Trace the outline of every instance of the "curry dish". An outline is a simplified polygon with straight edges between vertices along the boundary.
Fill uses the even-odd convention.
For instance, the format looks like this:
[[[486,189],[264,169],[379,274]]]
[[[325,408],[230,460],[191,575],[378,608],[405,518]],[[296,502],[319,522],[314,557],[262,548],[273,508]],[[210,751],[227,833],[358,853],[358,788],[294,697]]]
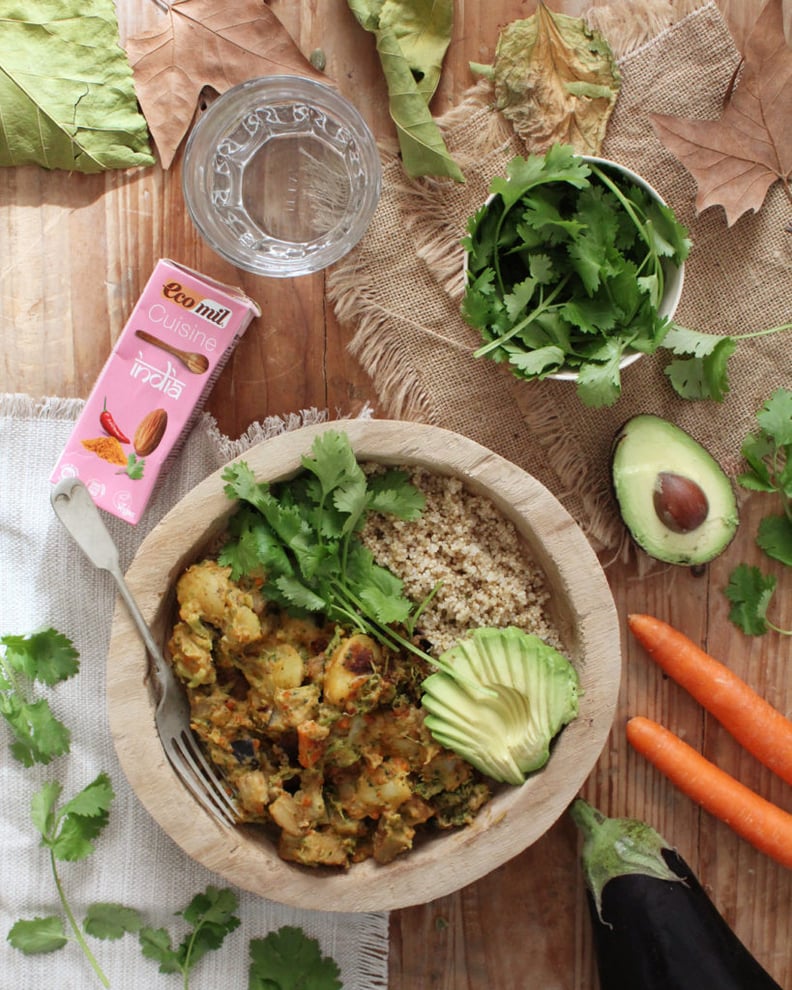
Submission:
[[[491,783],[463,759],[436,743],[425,726],[420,701],[420,683],[430,670],[414,657],[391,652],[370,637],[309,618],[296,618],[265,602],[253,581],[232,582],[229,569],[209,558],[185,570],[177,585],[179,616],[169,643],[172,662],[189,695],[193,728],[204,744],[209,757],[225,774],[236,795],[242,822],[259,823],[274,830],[281,858],[302,864],[344,867],[370,857],[385,864],[412,847],[416,830],[447,829],[468,824],[491,795]]]

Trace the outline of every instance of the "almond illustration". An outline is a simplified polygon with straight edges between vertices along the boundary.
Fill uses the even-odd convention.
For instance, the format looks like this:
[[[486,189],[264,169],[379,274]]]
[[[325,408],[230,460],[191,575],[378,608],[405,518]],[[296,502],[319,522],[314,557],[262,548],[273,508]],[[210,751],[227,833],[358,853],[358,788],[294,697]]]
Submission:
[[[166,410],[160,408],[153,410],[146,415],[137,427],[133,440],[134,450],[139,457],[144,457],[149,455],[158,447],[166,430],[168,418]]]

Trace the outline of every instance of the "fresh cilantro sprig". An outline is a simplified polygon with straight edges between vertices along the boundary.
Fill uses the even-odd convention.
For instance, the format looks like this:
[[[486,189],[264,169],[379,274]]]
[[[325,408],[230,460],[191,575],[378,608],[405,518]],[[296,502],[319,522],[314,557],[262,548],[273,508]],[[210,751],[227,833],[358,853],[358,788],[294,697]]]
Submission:
[[[228,888],[218,888],[209,885],[204,892],[196,895],[184,909],[176,913],[192,927],[177,947],[173,946],[170,934],[163,928],[141,927],[139,937],[143,955],[159,963],[159,973],[181,973],[183,990],[188,989],[190,974],[197,964],[208,952],[219,949],[227,936],[240,925],[240,920],[234,913],[239,905],[237,895]]]
[[[515,377],[540,380],[561,370],[578,373],[577,392],[584,405],[598,407],[613,405],[621,395],[620,361],[628,351],[652,354],[663,349],[675,356],[664,370],[672,387],[682,398],[722,400],[729,390],[727,365],[740,340],[792,329],[792,324],[726,337],[683,328],[659,314],[668,265],[680,266],[691,250],[691,241],[672,211],[643,188],[615,171],[585,161],[569,146],[555,145],[543,156],[516,157],[508,163],[505,176],[492,179],[490,200],[469,218],[463,244],[468,253],[468,279],[460,311],[468,323],[480,332],[484,342],[473,354],[508,363]]]
[[[51,628],[25,636],[8,635],[0,637],[0,713],[8,724],[15,738],[10,748],[15,758],[28,768],[35,763],[48,764],[56,757],[68,752],[70,741],[70,730],[54,715],[47,698],[31,699],[31,687],[36,682],[51,687],[73,676],[79,670],[79,656],[70,639]]]
[[[261,939],[252,939],[249,946],[250,960],[248,990],[341,990],[340,971],[335,961],[331,957],[323,956],[318,941],[307,936],[302,929],[292,926],[285,926]]]
[[[792,322],[759,331],[724,336],[693,330],[673,324],[666,333],[662,346],[672,354],[681,356],[670,361],[664,371],[677,394],[683,398],[696,400],[707,399],[721,402],[729,391],[728,363],[741,341],[792,330]]]
[[[776,495],[782,512],[765,516],[759,523],[756,543],[767,556],[788,568],[792,568],[792,390],[780,388],[776,390],[757,412],[758,430],[750,434],[743,442],[741,452],[748,468],[738,476],[738,483],[748,490]],[[762,635],[770,630],[792,636],[792,631],[780,628],[768,619],[767,614],[776,592],[777,578],[773,575],[766,575],[757,567],[741,564],[731,573],[725,593],[732,605],[729,618],[748,635]]]
[[[302,457],[302,470],[293,480],[273,485],[258,482],[245,462],[230,465],[223,473],[226,494],[245,503],[230,520],[230,539],[218,556],[221,563],[230,566],[234,580],[246,574],[262,578],[262,592],[268,600],[283,607],[324,614],[327,618],[368,634],[390,648],[404,648],[433,663],[437,662],[409,640],[415,621],[426,603],[414,604],[405,596],[401,579],[377,564],[358,536],[368,512],[390,513],[406,520],[419,518],[425,499],[401,470],[366,474],[357,461],[347,435],[331,429],[316,436],[309,454]]]
[[[109,987],[109,981],[88,945],[83,931],[76,918],[68,901],[58,868],[58,862],[76,862],[84,859],[94,851],[95,840],[107,824],[110,808],[114,795],[109,777],[101,772],[93,781],[60,807],[58,803],[62,793],[62,785],[57,781],[46,782],[34,796],[31,805],[31,818],[40,835],[41,845],[48,849],[52,875],[69,929],[103,986]],[[28,954],[56,951],[70,940],[62,916],[52,916],[17,921],[6,936],[12,946]],[[101,917],[100,911],[93,918]]]

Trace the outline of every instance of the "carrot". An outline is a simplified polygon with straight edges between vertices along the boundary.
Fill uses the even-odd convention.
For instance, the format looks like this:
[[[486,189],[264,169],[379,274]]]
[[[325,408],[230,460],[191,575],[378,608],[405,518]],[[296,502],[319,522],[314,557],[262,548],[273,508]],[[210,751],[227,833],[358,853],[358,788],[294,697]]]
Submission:
[[[788,868],[792,868],[792,815],[758,795],[705,758],[672,732],[650,719],[640,716],[634,716],[628,720],[626,729],[628,742],[685,794],[727,825],[756,848]]]
[[[628,617],[629,628],[652,658],[668,675],[684,688],[709,712],[715,717],[744,748],[787,783],[792,784],[792,723],[726,666],[695,645],[690,639],[667,623],[650,615],[634,614]]]

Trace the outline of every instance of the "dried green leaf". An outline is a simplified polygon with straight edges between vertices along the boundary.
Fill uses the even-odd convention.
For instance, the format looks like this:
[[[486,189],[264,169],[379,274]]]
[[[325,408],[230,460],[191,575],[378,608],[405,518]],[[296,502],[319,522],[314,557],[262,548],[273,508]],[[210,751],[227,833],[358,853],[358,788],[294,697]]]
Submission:
[[[555,143],[570,145],[580,154],[599,154],[608,123],[620,90],[620,74],[608,42],[597,32],[589,29],[581,19],[552,12],[540,1],[534,16],[511,23],[500,33],[493,67],[473,67],[492,78],[498,107],[533,153],[542,153]]]
[[[417,88],[427,105],[434,95],[441,76],[442,65],[450,40],[453,24],[453,2],[438,3],[432,0],[391,0],[381,4],[380,26],[394,35],[416,81]]]
[[[1,12],[3,41],[0,51],[0,166],[37,164],[46,168],[93,173],[114,168],[151,165],[155,162],[149,146],[147,125],[138,108],[129,65],[118,39],[118,26],[113,0],[29,0],[24,4],[5,4]]]
[[[453,20],[453,0],[348,0],[349,6],[361,26],[374,35],[389,94],[389,111],[396,128],[405,171],[410,177],[428,176],[447,177],[463,182],[463,175],[448,151],[439,128],[433,118],[428,104],[439,80],[442,64],[450,39]]]

